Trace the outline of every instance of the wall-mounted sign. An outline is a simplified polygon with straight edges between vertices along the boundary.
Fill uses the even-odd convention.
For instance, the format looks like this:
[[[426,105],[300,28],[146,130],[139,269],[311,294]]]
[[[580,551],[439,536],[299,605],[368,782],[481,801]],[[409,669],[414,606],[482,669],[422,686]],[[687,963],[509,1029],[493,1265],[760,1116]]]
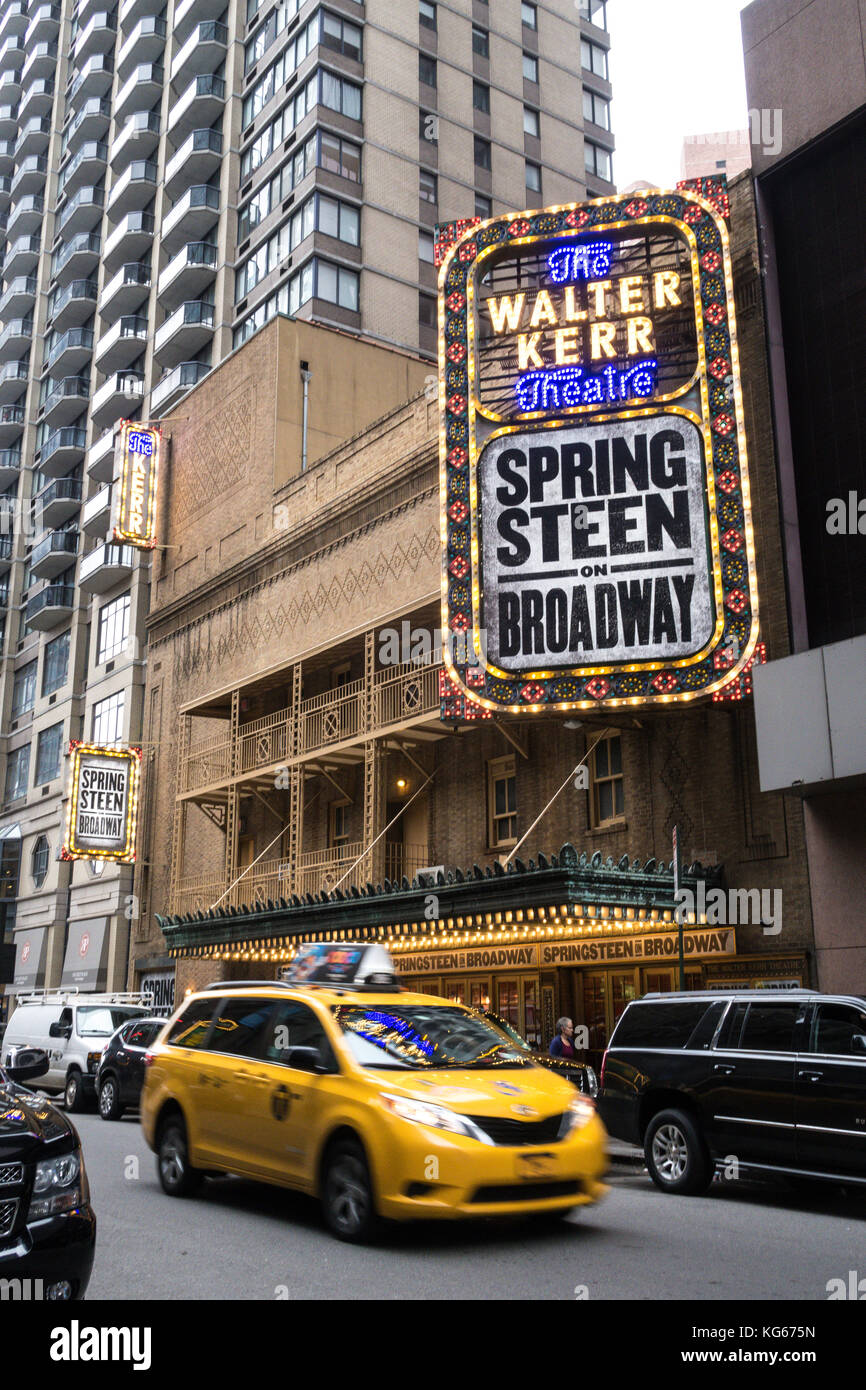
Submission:
[[[757,641],[757,592],[728,232],[724,219],[699,192],[650,192],[503,217],[467,228],[445,256],[440,273],[440,358],[443,627],[471,636],[477,663],[474,667],[445,652],[450,674],[467,697],[491,709],[531,711],[688,700],[717,690],[745,668]]]
[[[138,748],[111,748],[73,742],[69,745],[72,756],[71,786],[67,814],[66,839],[60,855],[64,859],[87,858],[106,859],[124,863],[133,862],[139,788],[141,753]]]
[[[119,480],[116,492],[113,530],[114,540],[146,549],[153,548],[156,543],[156,509],[161,442],[161,431],[158,427],[135,421],[122,421],[116,445]]]
[[[604,964],[616,962],[649,962],[675,961],[678,953],[678,936],[675,930],[661,933],[643,934],[621,933],[614,935],[594,936],[554,942],[516,944],[503,946],[482,944],[478,946],[394,954],[395,969],[402,975],[459,971],[550,968],[562,965]],[[696,928],[685,931],[685,955],[691,959],[733,955],[736,948],[734,929]]]

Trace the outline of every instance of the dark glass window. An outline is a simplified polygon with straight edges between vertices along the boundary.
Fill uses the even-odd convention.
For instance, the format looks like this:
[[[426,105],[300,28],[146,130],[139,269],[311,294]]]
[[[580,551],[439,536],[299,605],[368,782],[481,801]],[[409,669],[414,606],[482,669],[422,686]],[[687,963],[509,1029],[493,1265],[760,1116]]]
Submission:
[[[419,54],[419,81],[428,86],[434,88],[437,86],[437,65],[436,60],[424,54]]]
[[[37,663],[35,659],[14,673],[11,714],[13,720],[33,709],[35,698]]]
[[[436,11],[436,5],[426,0],[419,0],[419,21],[421,25],[435,30],[437,26]]]
[[[527,160],[526,165],[526,188],[534,192],[541,193],[541,167]]]
[[[433,328],[437,327],[437,301],[435,297],[420,292],[419,297],[419,322],[423,325]]]
[[[28,744],[10,752],[7,756],[5,795],[6,800],[11,800],[24,796],[27,791],[29,769],[30,745]]]
[[[150,1045],[161,1026],[150,1023],[136,1023],[127,1026],[123,1033],[123,1040],[128,1047],[146,1048]]]
[[[269,1027],[274,1009],[274,1001],[232,996],[224,1002],[215,1023],[208,1050],[246,1057],[260,1057],[272,1031]]]
[[[489,196],[476,192],[475,195],[475,213],[474,215],[484,220],[489,219],[492,215],[492,201]]]
[[[746,1051],[777,1052],[794,1052],[794,1027],[801,1006],[797,1004],[770,1004],[764,1005],[752,1003],[749,1008],[740,1038],[739,1049]]]
[[[814,1031],[813,1051],[825,1054],[866,1058],[866,1013],[852,1006],[824,1004],[818,1008]]]
[[[37,753],[34,785],[38,786],[46,784],[59,776],[61,763],[63,726],[62,722],[40,732],[37,743]]]
[[[538,83],[538,60],[534,55],[523,52],[523,73],[524,79],[536,84]]]
[[[489,58],[489,34],[487,30],[477,25],[472,25],[472,46],[473,52],[484,58]]]
[[[521,18],[523,25],[537,31],[537,9],[534,3],[521,3]]]
[[[218,1000],[209,998],[190,999],[173,1024],[165,1041],[173,1046],[193,1049],[202,1048],[210,1030],[210,1025]]]
[[[419,172],[419,195],[421,199],[434,205],[438,202],[438,180],[437,175],[421,168]]]
[[[33,881],[36,888],[41,887],[47,875],[50,855],[50,846],[46,836],[40,835],[34,845],[31,860],[31,869]]]
[[[612,1044],[617,1047],[684,1048],[708,1010],[708,1000],[681,1002],[637,1003],[627,1009],[617,1026]]]
[[[475,166],[489,171],[492,167],[491,148],[490,142],[480,137],[476,136],[474,140],[474,160]]]
[[[65,632],[58,637],[47,643],[44,650],[42,692],[43,697],[49,695],[64,685],[67,679],[70,644],[70,632]]]
[[[490,114],[490,90],[488,86],[475,80],[473,83],[473,108],[485,114]]]

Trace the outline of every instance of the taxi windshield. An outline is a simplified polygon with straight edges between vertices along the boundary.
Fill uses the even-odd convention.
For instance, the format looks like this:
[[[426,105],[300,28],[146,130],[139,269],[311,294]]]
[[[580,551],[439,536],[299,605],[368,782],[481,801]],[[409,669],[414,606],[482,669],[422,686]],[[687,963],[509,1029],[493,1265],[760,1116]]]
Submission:
[[[524,1067],[533,1065],[526,1053],[512,1045],[483,1019],[453,1006],[420,1004],[385,1006],[335,1005],[332,1010],[356,1061],[367,1067],[413,1069]]]

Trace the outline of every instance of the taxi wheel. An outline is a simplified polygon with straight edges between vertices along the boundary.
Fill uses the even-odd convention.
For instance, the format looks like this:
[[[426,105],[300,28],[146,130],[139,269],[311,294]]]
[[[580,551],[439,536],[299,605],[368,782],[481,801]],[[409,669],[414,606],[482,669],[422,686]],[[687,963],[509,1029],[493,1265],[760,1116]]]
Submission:
[[[162,1188],[169,1196],[191,1196],[200,1188],[203,1175],[189,1163],[187,1138],[184,1123],[179,1119],[173,1118],[168,1120],[161,1130],[157,1154],[157,1169]]]
[[[335,1144],[328,1155],[323,1184],[323,1208],[326,1224],[333,1234],[344,1241],[363,1242],[371,1239],[378,1230],[379,1224],[376,1213],[371,1179],[365,1153],[360,1143],[347,1138]]]
[[[646,1131],[644,1149],[647,1166],[652,1182],[664,1191],[687,1195],[696,1195],[706,1191],[712,1182],[713,1164],[705,1144],[691,1117],[681,1110],[664,1110],[653,1117]]]
[[[101,1118],[106,1121],[119,1119],[122,1113],[123,1108],[120,1103],[118,1086],[116,1081],[113,1077],[109,1076],[104,1079],[99,1092],[98,1108]]]

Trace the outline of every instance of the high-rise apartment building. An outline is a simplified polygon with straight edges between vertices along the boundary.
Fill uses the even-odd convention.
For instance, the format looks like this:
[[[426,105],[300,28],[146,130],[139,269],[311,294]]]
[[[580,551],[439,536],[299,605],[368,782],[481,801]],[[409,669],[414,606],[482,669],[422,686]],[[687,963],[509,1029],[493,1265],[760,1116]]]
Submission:
[[[362,335],[371,343],[432,360],[436,349],[434,225],[440,222],[613,192],[605,0],[445,0],[281,0],[62,0],[62,4],[2,0],[0,13],[0,517],[0,909],[0,939],[17,943],[16,989],[71,982],[82,950],[98,983],[117,987],[125,978],[129,921],[135,916],[131,869],[60,860],[68,740],[143,742],[146,770],[151,746],[143,695],[150,556],[110,541],[115,425],[122,418],[157,419],[272,316],[281,313]]]

